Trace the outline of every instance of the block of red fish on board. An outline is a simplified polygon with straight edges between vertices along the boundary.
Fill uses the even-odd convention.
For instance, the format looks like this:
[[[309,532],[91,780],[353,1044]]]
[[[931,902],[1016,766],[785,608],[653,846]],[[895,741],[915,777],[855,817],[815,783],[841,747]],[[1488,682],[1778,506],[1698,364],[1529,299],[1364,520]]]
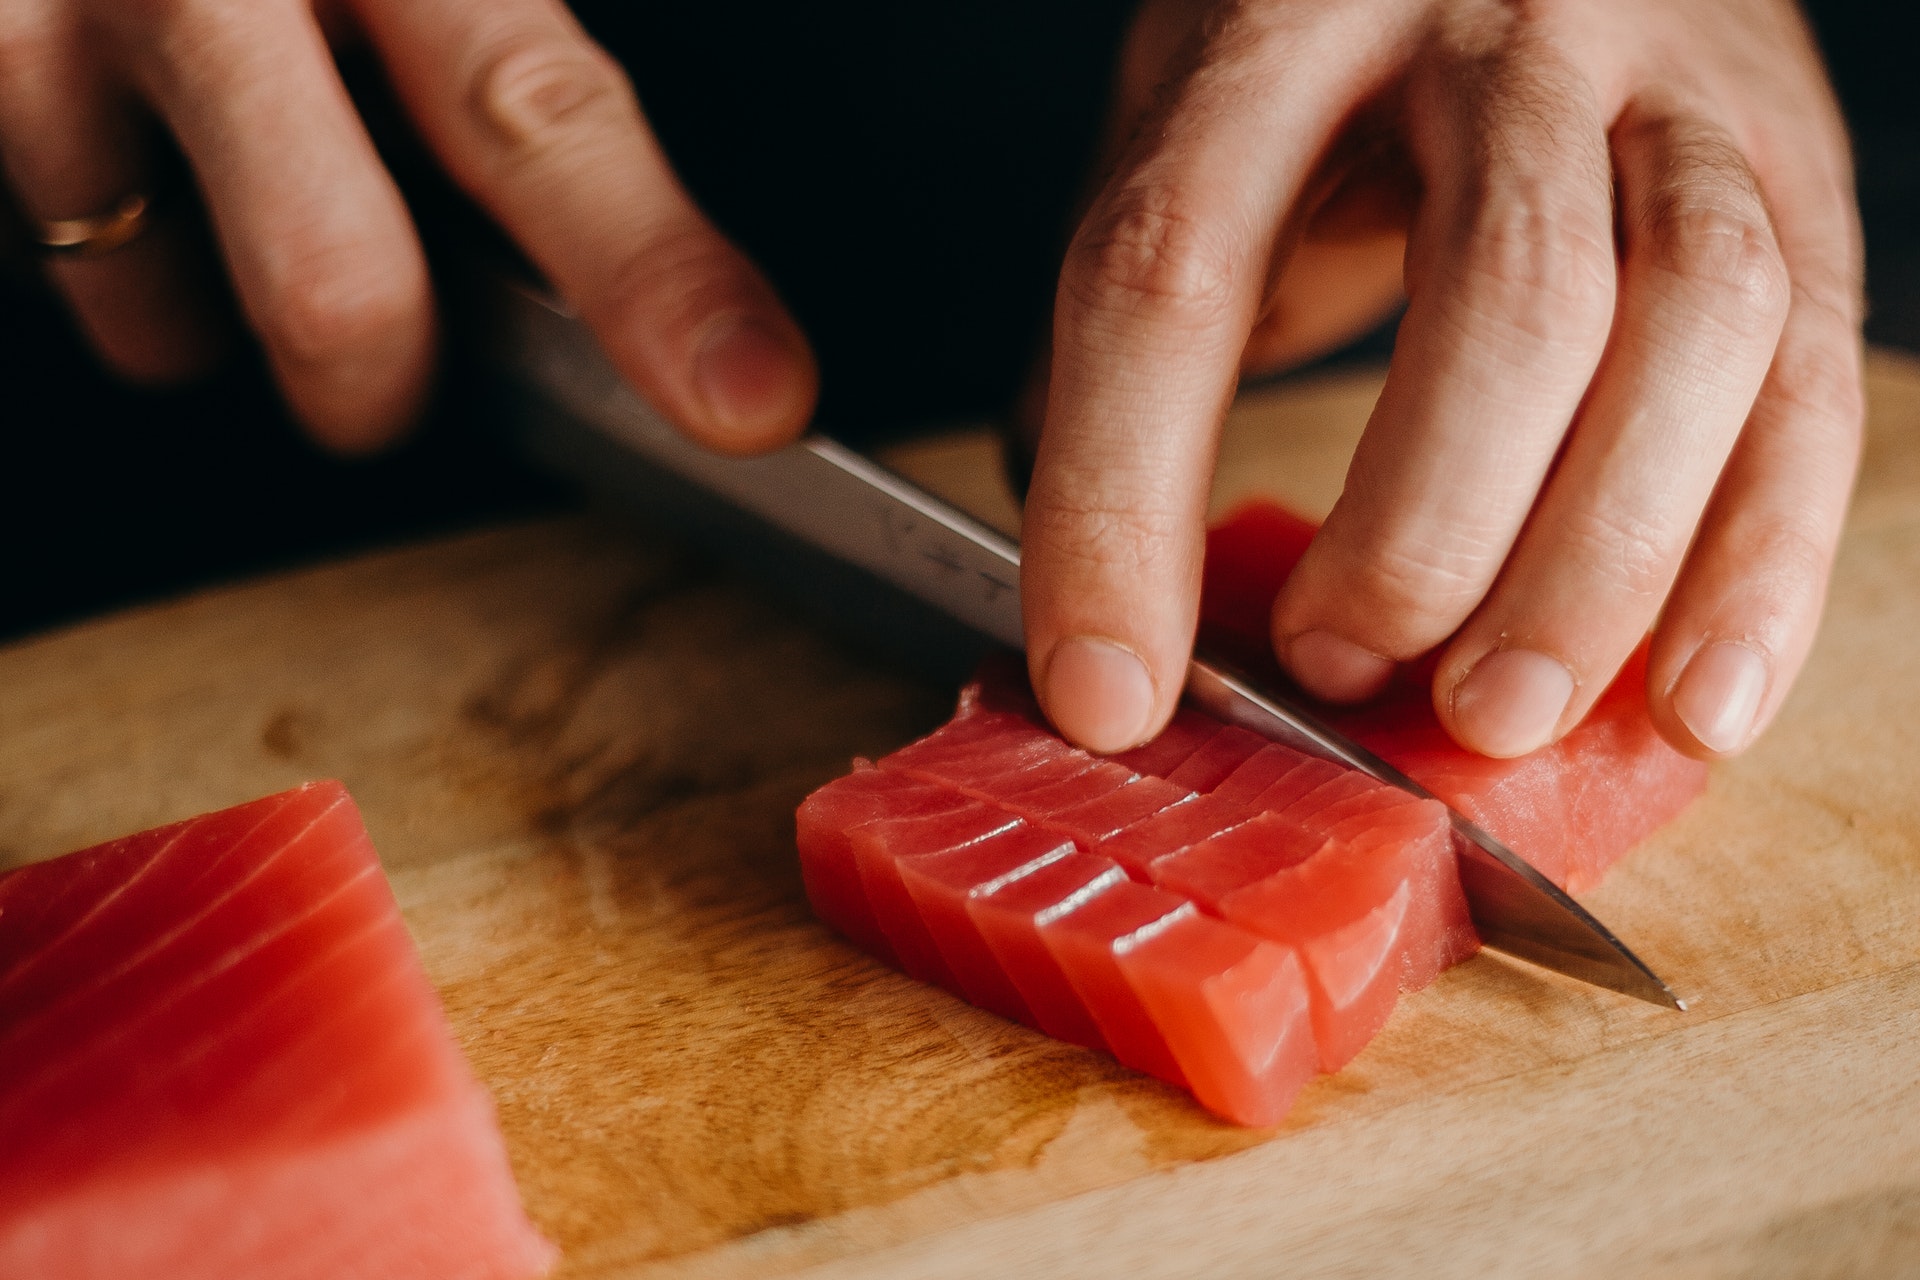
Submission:
[[[1192,1089],[1206,1103],[1249,1124],[1276,1122],[1317,1063],[1303,968],[1291,950],[1195,912],[1188,900],[1130,879],[1116,863],[1080,848],[1072,839],[967,795],[961,809],[942,806],[927,824],[896,816],[869,820],[837,839],[822,831],[820,818],[846,809],[834,791],[895,786],[918,800],[923,782],[907,773],[878,767],[830,783],[804,805],[800,839],[813,863],[854,858],[859,874],[811,874],[808,888],[844,894],[857,884],[867,893],[866,904],[821,903],[823,917],[858,918],[864,909],[880,922],[905,972],[943,985],[980,1006],[1069,1041],[1105,1050],[1129,1065]]]
[[[450,1276],[510,1280],[542,1274],[554,1258],[522,1213],[489,1098],[460,1057],[353,804],[339,783],[319,783],[0,875],[0,1275],[38,1280],[363,1276]]]
[[[1190,741],[1188,778],[1209,783],[1239,776],[1242,799],[1207,794],[1057,745],[1051,754],[1035,749],[1036,722],[992,707],[1018,703],[1017,692],[993,687],[1019,675],[997,667],[970,687],[954,725],[821,789],[801,807],[802,863],[824,919],[854,922],[842,932],[878,931],[904,972],[942,985],[979,1005],[1067,1040],[1106,1049],[1125,1063],[1191,1089],[1202,1102],[1245,1123],[1271,1123],[1314,1069],[1343,1063],[1378,1027],[1418,955],[1435,949],[1409,904],[1442,898],[1440,890],[1403,883],[1415,865],[1428,877],[1453,874],[1451,861],[1398,856],[1401,881],[1381,887],[1388,873],[1356,878],[1348,893],[1323,895],[1340,918],[1317,933],[1244,891],[1231,918],[1222,909],[1229,898],[1319,855],[1309,885],[1338,879],[1347,865],[1330,827],[1352,807],[1348,790],[1323,784],[1350,775],[1216,724]],[[1181,881],[1180,872],[1232,847],[1244,849],[1252,871],[1209,888]],[[1273,810],[1300,806],[1298,793],[1319,795],[1334,815],[1324,830]],[[1298,783],[1292,793],[1275,791],[1287,776]],[[1176,775],[1186,759],[1162,763]]]

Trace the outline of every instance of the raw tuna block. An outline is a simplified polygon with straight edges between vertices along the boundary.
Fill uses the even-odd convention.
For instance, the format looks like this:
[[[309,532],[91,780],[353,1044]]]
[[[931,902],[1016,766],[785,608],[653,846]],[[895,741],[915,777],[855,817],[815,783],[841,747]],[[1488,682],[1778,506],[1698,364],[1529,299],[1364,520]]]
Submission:
[[[139,1277],[222,1280],[241,1276],[507,1279],[544,1273],[554,1256],[523,1216],[489,1100],[456,1049],[352,802],[338,783],[321,783],[100,846],[0,876],[0,1276],[55,1280]]]
[[[1660,738],[1644,706],[1646,651],[1642,646],[1579,726],[1557,743],[1515,760],[1490,760],[1455,746],[1433,716],[1423,690],[1399,691],[1380,706],[1347,713],[1342,719],[1347,731],[1528,858],[1546,876],[1577,894],[1594,886],[1622,855],[1674,817],[1705,788],[1707,764],[1679,755]]]
[[[1240,505],[1208,533],[1202,588],[1202,616],[1213,633],[1208,637],[1231,659],[1252,670],[1271,664],[1270,618],[1277,593],[1314,536],[1317,526],[1274,503],[1256,499]]]

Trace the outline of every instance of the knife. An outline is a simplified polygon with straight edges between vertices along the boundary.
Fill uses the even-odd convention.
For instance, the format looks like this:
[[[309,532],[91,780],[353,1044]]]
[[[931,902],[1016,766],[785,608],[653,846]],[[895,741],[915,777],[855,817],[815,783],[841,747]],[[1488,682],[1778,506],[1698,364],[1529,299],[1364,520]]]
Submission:
[[[691,444],[622,382],[579,320],[540,290],[509,283],[498,291],[493,349],[504,373],[590,431],[684,484],[695,487],[782,533],[917,597],[987,638],[1017,649],[1025,647],[1019,597],[1020,553],[1018,543],[852,450],[818,434],[758,458],[724,458]],[[1448,805],[1469,912],[1486,945],[1569,977],[1674,1009],[1685,1003],[1607,927],[1492,835]],[[1189,666],[1184,698],[1199,709],[1306,753],[1341,763],[1422,798],[1438,799],[1427,788],[1321,721],[1309,708],[1218,663],[1196,656]]]

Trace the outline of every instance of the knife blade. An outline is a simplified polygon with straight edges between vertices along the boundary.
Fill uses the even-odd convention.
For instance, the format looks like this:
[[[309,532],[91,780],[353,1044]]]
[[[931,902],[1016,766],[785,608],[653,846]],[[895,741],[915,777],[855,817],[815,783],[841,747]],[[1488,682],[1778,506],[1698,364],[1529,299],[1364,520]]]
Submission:
[[[1025,647],[1019,597],[1020,552],[1017,542],[849,448],[818,434],[757,458],[725,458],[692,445],[623,383],[580,322],[540,291],[509,285],[501,293],[495,349],[509,375],[523,380],[574,418],[655,466],[795,538],[931,604],[976,632],[1015,649]],[[1491,834],[1448,805],[1465,893],[1474,922],[1488,946],[1570,977],[1673,1009],[1686,1008],[1673,991],[1608,928]],[[1427,788],[1322,722],[1307,706],[1200,655],[1188,667],[1185,698],[1214,716],[1302,751],[1352,767],[1422,798],[1437,799]]]

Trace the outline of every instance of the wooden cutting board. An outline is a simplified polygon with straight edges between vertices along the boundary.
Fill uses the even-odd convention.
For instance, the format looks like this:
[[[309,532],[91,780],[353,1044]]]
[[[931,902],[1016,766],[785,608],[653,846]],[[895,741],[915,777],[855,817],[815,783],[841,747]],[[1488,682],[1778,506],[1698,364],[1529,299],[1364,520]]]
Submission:
[[[573,520],[512,527],[284,576],[100,621],[0,650],[0,865],[14,864],[328,775],[356,793],[459,1037],[495,1096],[530,1213],[565,1252],[561,1277],[1124,1275],[1890,1276],[1920,1272],[1920,365],[1880,356],[1874,363],[1872,440],[1821,643],[1780,723],[1748,757],[1715,770],[1708,796],[1624,863],[1590,902],[1694,1003],[1670,1014],[1484,954],[1403,1003],[1386,1032],[1345,1071],[1311,1085],[1281,1130],[1249,1133],[1215,1122],[1175,1090],[987,1015],[878,967],[815,924],[800,893],[790,815],[807,789],[941,719],[949,694],[876,674],[736,583],[613,527]],[[1249,395],[1235,413],[1222,467],[1222,502],[1262,487],[1312,512],[1328,506],[1378,380],[1361,373]],[[914,449],[900,465],[1008,520],[981,438],[959,436]]]

